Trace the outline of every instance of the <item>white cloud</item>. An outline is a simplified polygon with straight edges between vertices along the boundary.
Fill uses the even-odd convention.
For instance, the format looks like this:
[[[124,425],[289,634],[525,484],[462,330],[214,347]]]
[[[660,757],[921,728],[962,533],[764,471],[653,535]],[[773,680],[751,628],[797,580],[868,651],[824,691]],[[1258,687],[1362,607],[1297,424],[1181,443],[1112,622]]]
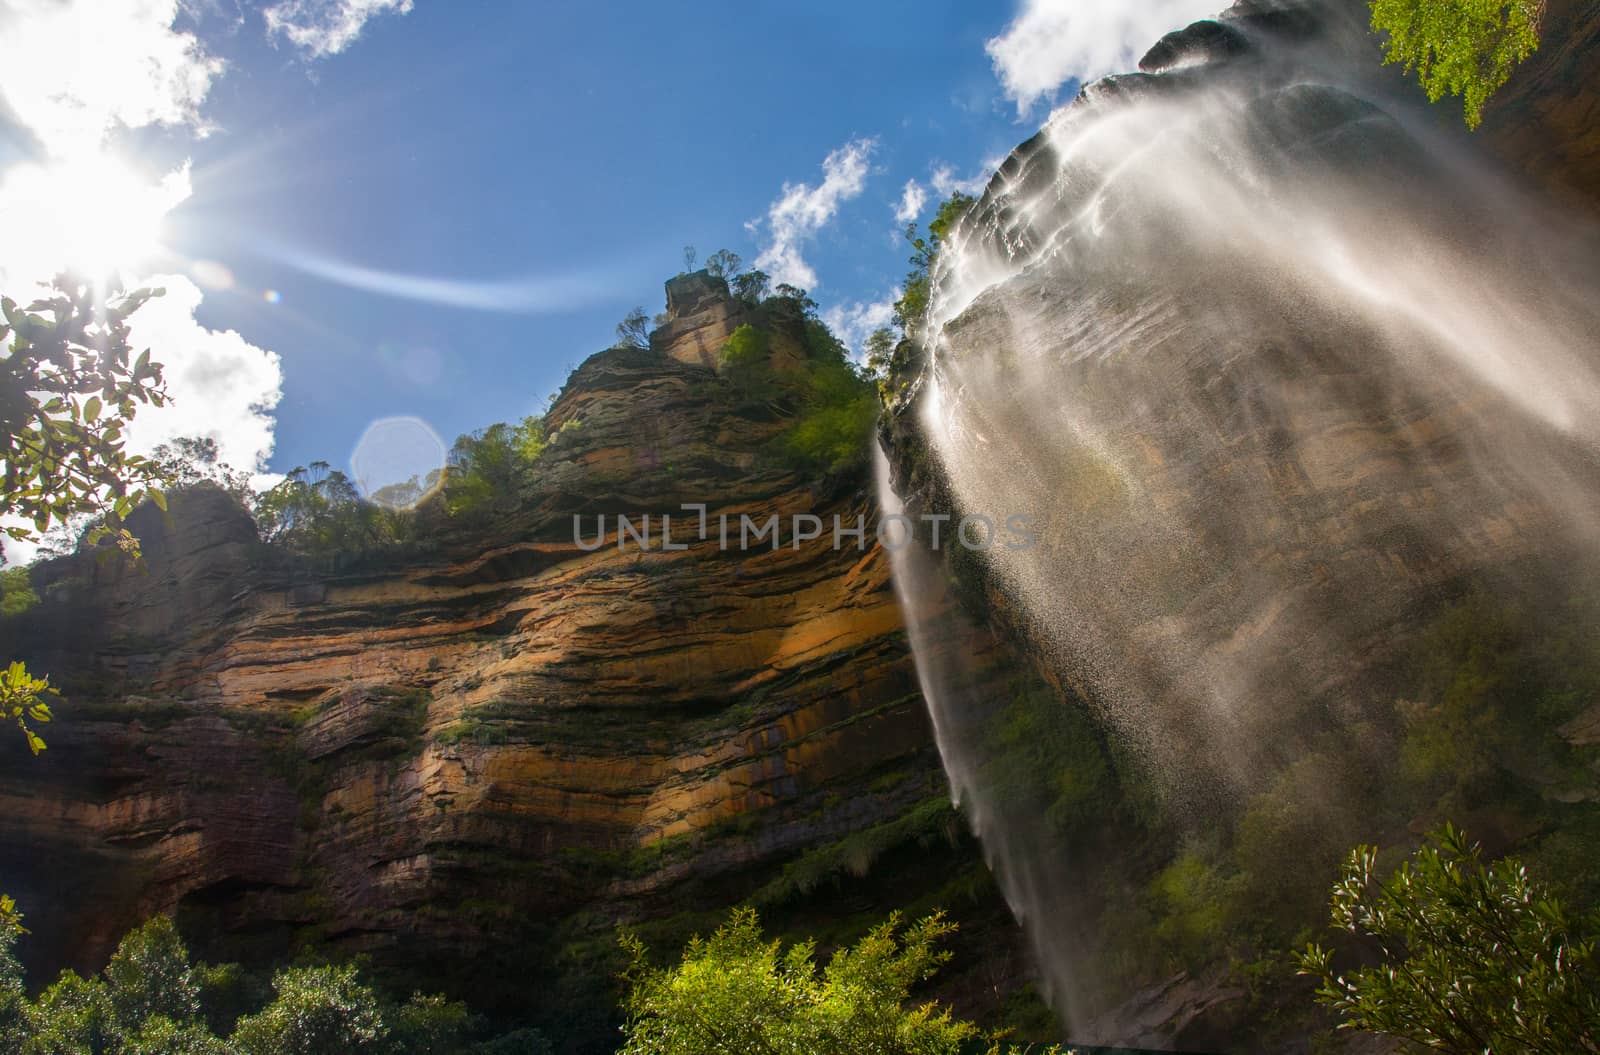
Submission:
[[[198,108],[224,63],[207,55],[195,36],[172,28],[180,8],[179,0],[0,0],[0,92],[15,118],[35,134],[50,154],[62,157],[94,151],[118,125],[136,129],[155,124],[200,126]]]
[[[283,0],[263,11],[269,36],[282,35],[311,59],[335,55],[343,51],[357,39],[368,20],[384,13],[407,14],[413,9],[413,0]]]
[[[754,265],[771,275],[775,283],[787,283],[810,289],[818,285],[817,274],[802,257],[802,246],[833,219],[842,203],[854,199],[862,192],[868,172],[868,159],[878,143],[873,137],[851,141],[830,153],[823,162],[824,179],[819,186],[785,183],[782,194],[770,206],[766,220],[768,241]],[[753,221],[746,227],[754,234],[759,230],[760,221]]]
[[[894,312],[893,305],[903,292],[897,287],[883,300],[868,303],[858,302],[847,305],[835,305],[822,312],[822,320],[859,358],[867,337],[875,330],[891,324]]]
[[[130,450],[146,453],[164,441],[185,436],[211,437],[217,441],[221,460],[239,469],[262,472],[273,449],[275,422],[271,412],[281,398],[282,374],[279,355],[252,345],[236,332],[207,329],[194,318],[203,297],[200,288],[182,275],[154,275],[142,281],[166,289],[166,295],[150,300],[129,318],[130,344],[137,352],[149,347],[152,360],[162,363],[170,406],[140,412],[127,431]]]
[[[901,199],[895,211],[895,218],[898,223],[904,225],[916,219],[921,213],[926,201],[926,190],[913,178],[907,181],[903,189]]]
[[[941,200],[947,199],[957,192],[973,196],[980,195],[988,185],[992,175],[1003,159],[995,159],[984,163],[975,175],[966,179],[962,179],[956,176],[953,166],[941,164],[935,167],[930,182]]]
[[[1106,74],[1132,70],[1140,57],[1165,33],[1214,14],[1224,5],[1217,0],[1075,0],[1023,0],[1020,12],[1000,35],[986,42],[986,50],[1008,98],[1017,104],[1019,117],[1025,117],[1041,99],[1052,98],[1057,88],[1071,79],[1086,81]]]

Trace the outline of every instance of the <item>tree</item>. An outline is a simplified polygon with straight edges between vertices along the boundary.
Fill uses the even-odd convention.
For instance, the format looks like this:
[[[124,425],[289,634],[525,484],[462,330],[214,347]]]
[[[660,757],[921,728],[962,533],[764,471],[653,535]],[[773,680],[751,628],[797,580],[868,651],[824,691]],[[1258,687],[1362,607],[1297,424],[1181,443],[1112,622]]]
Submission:
[[[623,977],[626,985],[623,1055],[682,1055],[827,1052],[831,1055],[954,1055],[980,1036],[978,1028],[931,1002],[907,1008],[911,988],[931,978],[950,955],[937,945],[956,928],[937,913],[901,930],[901,917],[894,915],[853,946],[836,952],[819,973],[815,960],[815,942],[806,941],[784,949],[779,941],[764,938],[755,910],[741,907],[709,939],[693,938],[676,967],[657,969],[647,966],[647,950],[638,939],[624,934],[622,943],[632,960]]]
[[[896,343],[895,332],[889,327],[879,327],[868,336],[864,346],[865,364],[870,373],[880,381],[887,379]]]
[[[733,291],[736,297],[753,308],[768,296],[770,285],[770,277],[764,272],[758,269],[753,270],[736,275],[732,280]]]
[[[722,278],[732,283],[742,270],[743,262],[739,255],[725,248],[718,250],[710,255],[705,262],[706,269],[711,275]]]
[[[810,298],[807,290],[787,283],[780,283],[775,290],[775,295],[783,300],[792,303],[806,318],[813,318],[817,312],[818,304],[814,299]]]
[[[4,532],[17,541],[32,541],[51,527],[90,514],[99,520],[90,542],[111,533],[125,549],[133,548],[132,536],[120,526],[124,517],[147,496],[160,503],[159,474],[152,462],[126,451],[125,427],[142,405],[162,406],[167,401],[160,364],[151,362],[148,349],[134,359],[128,343],[127,318],[161,290],[140,290],[127,295],[99,296],[93,284],[60,276],[51,295],[21,308],[9,297],[0,298],[0,344],[10,339],[9,354],[0,361],[0,517],[20,518],[28,523],[7,526]]]
[[[242,1055],[367,1055],[381,1051],[389,1032],[383,1018],[377,993],[360,982],[354,965],[290,968],[279,971],[272,980],[276,999],[259,1013],[240,1020],[231,1039]]]
[[[692,245],[686,245],[683,249],[683,272],[690,272],[694,271],[697,260],[697,249]]]
[[[543,417],[530,415],[517,425],[497,423],[477,432],[458,437],[452,448],[445,477],[444,500],[450,516],[473,516],[512,506],[520,496],[532,470],[549,445]]]
[[[1545,10],[1545,0],[1372,0],[1370,11],[1373,31],[1386,33],[1385,63],[1402,64],[1407,73],[1415,73],[1430,101],[1436,102],[1446,94],[1462,96],[1466,125],[1475,129],[1482,121],[1482,106],[1509,79],[1514,68],[1538,49],[1540,24]]]
[[[1466,1055],[1496,1052],[1562,1053],[1600,1052],[1600,975],[1597,970],[1595,937],[1600,921],[1574,918],[1511,857],[1486,866],[1478,846],[1447,824],[1385,882],[1376,878],[1377,849],[1361,845],[1350,854],[1344,876],[1332,889],[1332,915],[1335,928],[1375,942],[1383,957],[1379,964],[1346,972],[1335,970],[1333,952],[1314,944],[1296,955],[1300,973],[1320,979],[1317,1000],[1343,1015],[1340,1027],[1396,1036],[1421,1048]]]
[[[28,1038],[22,1050],[29,1055],[117,1055],[122,1037],[106,986],[99,978],[83,978],[69,968],[26,1009]]]
[[[215,483],[237,499],[248,509],[253,505],[255,493],[251,485],[251,474],[234,468],[221,460],[218,444],[213,437],[179,437],[156,448],[150,457],[159,476],[169,489],[188,488],[207,481]]]
[[[255,515],[263,540],[309,556],[360,553],[397,541],[396,533],[405,523],[387,518],[379,507],[363,500],[356,487],[343,472],[332,470],[328,462],[318,461],[307,467],[296,467],[278,485],[257,497]]]
[[[447,1000],[444,996],[416,993],[394,1013],[393,1048],[405,1055],[446,1055],[461,1050],[472,1024],[472,1017],[464,1003]]]
[[[616,327],[618,341],[616,347],[649,349],[649,317],[642,306],[635,306]]]
[[[21,1055],[23,1038],[26,1028],[26,993],[22,968],[14,952],[14,944],[21,932],[20,924],[13,918],[7,918],[6,912],[0,910],[0,1055]],[[10,898],[0,898],[0,908],[10,909]]]
[[[904,280],[902,296],[894,303],[894,323],[909,337],[918,336],[930,304],[932,276],[935,263],[954,228],[976,201],[972,196],[957,192],[940,205],[934,218],[928,223],[928,235],[923,238],[916,223],[908,224],[904,235],[914,250],[909,260],[913,267]]]
[[[124,936],[103,972],[117,1019],[127,1031],[136,1031],[146,1019],[158,1016],[179,1024],[194,1021],[200,1014],[200,989],[190,964],[187,950],[170,916],[157,915]]]

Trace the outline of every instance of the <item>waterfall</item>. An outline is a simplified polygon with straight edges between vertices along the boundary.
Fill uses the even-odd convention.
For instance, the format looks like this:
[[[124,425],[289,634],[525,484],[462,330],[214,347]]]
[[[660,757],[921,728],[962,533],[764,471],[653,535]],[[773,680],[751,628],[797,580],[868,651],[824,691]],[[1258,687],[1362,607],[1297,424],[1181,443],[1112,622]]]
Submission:
[[[1252,797],[1283,784],[1314,743],[1335,743],[1342,763],[1295,800],[1311,815],[1336,811],[1348,772],[1380,784],[1395,725],[1395,676],[1411,629],[1469,582],[1513,592],[1570,564],[1590,565],[1600,530],[1600,256],[1594,231],[1530,198],[1380,70],[1372,39],[1332,4],[1297,11],[1292,28],[1236,10],[1217,27],[1179,37],[1168,68],[1094,84],[1006,162],[938,259],[915,422],[950,499],[962,512],[1032,515],[1042,544],[985,554],[1001,625],[1022,638],[1060,686],[1134,752],[1173,824],[1201,836],[1223,831]],[[895,557],[895,573],[948,774],[1039,954],[1059,1009],[1077,1026],[1104,1009],[1082,995],[1097,968],[1075,944],[1082,925],[1062,903],[1076,863],[1032,835],[1039,820],[986,799],[975,715],[984,702],[963,698],[927,624],[944,574],[932,555],[911,546]],[[880,491],[887,509],[899,506],[885,467]]]

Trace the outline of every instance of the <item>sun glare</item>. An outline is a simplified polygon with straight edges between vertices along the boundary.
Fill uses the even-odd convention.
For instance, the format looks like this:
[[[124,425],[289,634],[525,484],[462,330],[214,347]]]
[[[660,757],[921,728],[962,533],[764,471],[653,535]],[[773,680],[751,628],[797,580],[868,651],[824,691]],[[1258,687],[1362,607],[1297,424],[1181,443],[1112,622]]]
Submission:
[[[97,154],[13,168],[5,177],[4,192],[9,258],[26,267],[32,277],[42,277],[67,268],[96,278],[148,263],[161,253],[162,218],[191,193],[188,165],[155,182],[109,154]]]

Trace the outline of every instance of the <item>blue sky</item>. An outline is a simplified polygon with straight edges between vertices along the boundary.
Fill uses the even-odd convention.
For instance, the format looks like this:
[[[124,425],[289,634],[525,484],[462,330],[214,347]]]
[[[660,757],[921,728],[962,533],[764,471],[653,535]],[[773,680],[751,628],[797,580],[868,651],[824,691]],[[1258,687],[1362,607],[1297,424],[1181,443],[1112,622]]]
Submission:
[[[908,181],[933,204],[956,183],[973,181],[1038,126],[1053,95],[1083,76],[1125,67],[1161,33],[1215,7],[1206,0],[1024,0],[1016,6],[951,2],[764,4],[532,3],[424,0],[0,0],[0,53],[28,56],[0,71],[0,226],[48,215],[73,175],[135,202],[74,240],[52,234],[82,219],[42,225],[31,254],[0,250],[0,278],[9,290],[34,279],[65,241],[112,261],[130,281],[163,280],[170,292],[137,334],[167,363],[177,405],[140,433],[145,444],[177,434],[210,433],[235,465],[275,473],[321,458],[341,467],[370,421],[415,414],[448,440],[461,432],[537,411],[573,365],[612,342],[615,323],[635,303],[654,313],[688,243],[704,256],[723,246],[792,278],[813,274],[813,296],[855,337],[880,318],[907,263],[900,230]],[[132,249],[146,229],[120,230],[142,208],[159,220],[158,246]],[[119,258],[104,244],[103,228],[116,228]]]

